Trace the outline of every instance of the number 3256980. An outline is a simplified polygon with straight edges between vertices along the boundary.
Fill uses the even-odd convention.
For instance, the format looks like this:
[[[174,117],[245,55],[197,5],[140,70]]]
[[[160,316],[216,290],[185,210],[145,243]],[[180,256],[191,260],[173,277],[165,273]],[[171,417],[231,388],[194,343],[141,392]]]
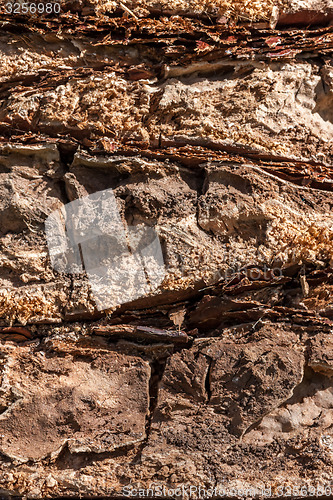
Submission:
[[[5,6],[7,13],[14,14],[36,14],[34,13],[42,14],[46,13],[47,14],[56,13],[56,14],[60,13],[60,3],[10,3],[8,2]]]

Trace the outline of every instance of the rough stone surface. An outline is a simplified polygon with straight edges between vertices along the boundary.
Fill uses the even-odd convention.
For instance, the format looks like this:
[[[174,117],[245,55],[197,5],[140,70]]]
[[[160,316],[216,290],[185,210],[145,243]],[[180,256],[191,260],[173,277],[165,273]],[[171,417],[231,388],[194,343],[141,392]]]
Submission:
[[[259,498],[300,497],[322,496],[320,487],[333,494],[333,364],[332,319],[333,266],[332,243],[333,60],[332,5],[331,0],[246,2],[225,0],[201,2],[65,0],[59,16],[8,15],[1,4],[0,73],[0,495],[30,498],[124,497],[132,488],[218,488],[217,497]],[[104,311],[98,310],[86,272],[65,273],[52,269],[45,231],[45,219],[66,204],[105,189],[112,189],[122,221],[139,229],[148,224],[160,239],[165,265],[165,280],[151,294]]]
[[[1,453],[18,461],[38,461],[44,458],[57,456],[67,443],[70,453],[95,452],[99,453],[113,451],[120,447],[136,444],[145,438],[145,420],[149,405],[149,383],[150,371],[149,364],[138,357],[132,357],[118,352],[92,348],[76,348],[68,343],[64,352],[54,351],[48,346],[47,353],[41,349],[36,350],[31,346],[2,349],[2,369],[7,373],[2,385],[1,444]]]

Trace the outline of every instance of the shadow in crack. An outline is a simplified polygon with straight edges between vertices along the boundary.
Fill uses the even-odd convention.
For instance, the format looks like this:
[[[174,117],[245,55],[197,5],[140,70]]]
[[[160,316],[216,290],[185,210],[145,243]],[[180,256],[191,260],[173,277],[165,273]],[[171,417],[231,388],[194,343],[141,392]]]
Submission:
[[[304,371],[304,375],[302,380],[300,384],[296,387],[291,398],[284,402],[280,407],[297,404],[303,402],[305,398],[309,398],[314,396],[318,391],[322,391],[327,389],[332,388],[332,407],[333,405],[333,379],[314,371],[313,369],[307,366]]]
[[[314,113],[318,113],[323,120],[333,123],[333,93],[332,82],[329,86],[328,81],[325,77],[326,75],[324,74],[322,79],[319,82],[315,90],[317,98],[316,101],[316,105],[313,111]]]

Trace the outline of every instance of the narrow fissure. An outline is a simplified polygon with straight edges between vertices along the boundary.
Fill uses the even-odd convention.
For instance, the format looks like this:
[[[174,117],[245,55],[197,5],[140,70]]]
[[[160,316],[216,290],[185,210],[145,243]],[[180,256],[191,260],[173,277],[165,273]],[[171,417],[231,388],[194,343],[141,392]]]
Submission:
[[[205,381],[205,387],[207,400],[207,404],[209,404],[211,399],[212,394],[211,381],[211,375],[214,362],[214,360],[207,356],[206,357],[209,362],[208,370],[207,371]]]

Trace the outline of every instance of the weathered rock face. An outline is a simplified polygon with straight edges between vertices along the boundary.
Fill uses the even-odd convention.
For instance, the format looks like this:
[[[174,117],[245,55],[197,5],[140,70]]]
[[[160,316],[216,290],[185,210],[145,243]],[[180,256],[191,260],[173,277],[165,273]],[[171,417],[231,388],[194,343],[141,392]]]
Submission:
[[[95,452],[100,453],[113,451],[120,447],[133,445],[143,440],[145,436],[145,419],[148,411],[150,367],[147,361],[116,351],[91,348],[85,346],[81,349],[67,344],[63,350],[52,339],[52,349],[49,344],[46,355],[44,350],[37,349],[31,358],[32,350],[28,346],[15,349],[8,345],[8,353],[3,349],[3,369],[8,372],[2,387],[3,393],[1,429],[3,437],[1,453],[19,462],[38,461],[46,457],[57,457],[66,443],[71,453]],[[27,434],[27,425],[30,429]]]
[[[63,1],[60,16],[15,15],[1,10],[0,127],[0,494],[42,498],[68,496],[126,497],[150,488],[150,496],[174,497],[177,487],[184,497],[200,498],[200,486],[208,496],[246,498],[333,495],[332,465],[333,453],[332,241],[333,61],[332,5],[331,1],[275,2],[216,1],[200,2],[110,1]],[[121,222],[139,231],[148,226],[159,236],[165,268],[163,282],[144,296],[105,310],[98,308],[86,268],[74,272],[65,264],[64,272],[51,266],[45,222],[51,213],[60,213],[66,204],[104,190],[112,190]]]

